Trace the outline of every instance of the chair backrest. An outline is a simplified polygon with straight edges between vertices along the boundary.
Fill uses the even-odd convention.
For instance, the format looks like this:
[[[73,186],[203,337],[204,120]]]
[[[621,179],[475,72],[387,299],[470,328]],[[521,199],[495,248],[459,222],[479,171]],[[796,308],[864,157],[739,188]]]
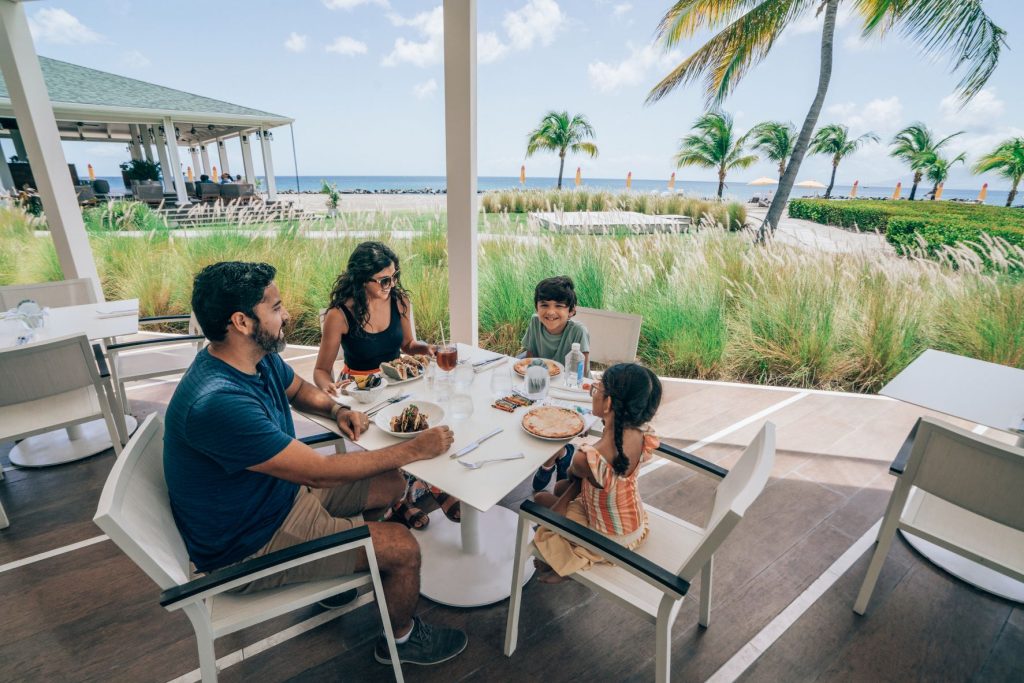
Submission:
[[[30,299],[45,307],[59,307],[97,303],[96,295],[91,280],[84,278],[70,280],[0,287],[0,310],[8,310],[15,307],[22,301]]]
[[[149,415],[132,437],[110,472],[100,498],[94,521],[126,555],[130,557],[163,590],[185,583],[189,580],[189,561],[187,551],[173,519],[163,470],[163,422],[157,413]]]
[[[937,497],[1001,524],[1024,531],[1024,448],[1010,446],[929,417],[922,417],[918,424],[913,446],[904,471],[900,478],[901,485],[915,486]]]
[[[748,508],[762,492],[768,481],[775,460],[775,425],[768,420],[717,487],[712,513],[704,532],[704,539],[684,562],[678,575],[690,582],[707,562],[743,516]]]
[[[0,350],[0,407],[36,400],[91,386],[100,390],[100,379],[94,355],[86,336],[82,333]],[[55,416],[55,420],[59,423],[60,416]]]
[[[634,362],[636,358],[642,320],[642,316],[582,307],[577,307],[574,320],[582,324],[587,328],[590,339],[590,361],[608,365],[620,362]]]

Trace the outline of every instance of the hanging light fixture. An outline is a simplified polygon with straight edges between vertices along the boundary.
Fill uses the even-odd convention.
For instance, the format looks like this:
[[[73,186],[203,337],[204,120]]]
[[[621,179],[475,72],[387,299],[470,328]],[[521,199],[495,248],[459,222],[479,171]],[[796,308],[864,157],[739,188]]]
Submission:
[[[174,131],[176,140],[180,139],[181,135],[180,130],[176,125],[174,128]]]

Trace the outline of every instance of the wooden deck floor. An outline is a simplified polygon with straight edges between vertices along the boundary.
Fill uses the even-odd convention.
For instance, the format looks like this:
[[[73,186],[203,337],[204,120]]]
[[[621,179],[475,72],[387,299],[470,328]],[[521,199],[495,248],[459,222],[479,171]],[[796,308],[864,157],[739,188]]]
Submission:
[[[880,520],[893,482],[886,468],[921,410],[886,399],[716,383],[665,381],[665,399],[655,425],[665,439],[727,467],[766,418],[778,424],[778,455],[770,484],[717,556],[711,628],[698,628],[696,600],[685,603],[673,631],[673,674],[676,681],[730,680],[759,681],[1024,681],[1024,611],[1020,606],[985,594],[942,572],[898,539],[885,565],[867,617],[857,617],[850,608],[868,563],[868,552],[855,555],[850,567],[835,564]],[[0,495],[12,525],[0,533],[0,595],[4,596],[0,631],[0,681],[148,681],[197,680],[198,661],[191,627],[182,613],[166,613],[157,603],[157,587],[90,522],[113,458],[112,451],[69,465],[41,470],[7,469],[10,444],[0,444],[6,479],[0,483]],[[628,681],[653,679],[654,628],[572,582],[550,587],[532,582],[525,588],[519,649],[511,659],[502,655],[506,604],[467,610],[448,608],[423,599],[419,610],[431,621],[465,628],[471,636],[467,652],[447,664],[429,668],[406,666],[408,681]],[[372,661],[372,645],[380,626],[374,609],[366,607],[339,619],[314,607],[217,641],[220,658],[267,639],[284,640],[222,670],[221,681],[390,681],[390,670]],[[711,483],[672,464],[653,469],[640,479],[644,500],[677,516],[700,522],[711,500]],[[176,384],[146,382],[130,390],[136,415],[163,410]],[[309,376],[314,358],[302,348],[286,351],[298,373]],[[514,508],[529,492],[525,482],[502,503]],[[320,430],[299,417],[296,426],[303,435]],[[820,592],[804,611],[794,608]]]

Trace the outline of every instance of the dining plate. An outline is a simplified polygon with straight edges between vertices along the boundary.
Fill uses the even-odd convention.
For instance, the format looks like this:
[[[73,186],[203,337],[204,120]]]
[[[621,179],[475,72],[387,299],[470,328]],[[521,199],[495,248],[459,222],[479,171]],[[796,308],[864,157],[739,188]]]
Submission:
[[[389,435],[400,438],[413,438],[424,430],[413,432],[400,432],[392,431],[390,427],[391,419],[401,414],[405,409],[411,405],[417,406],[421,413],[425,413],[427,420],[427,428],[438,426],[443,422],[445,415],[444,409],[436,403],[415,399],[409,399],[387,406],[378,412],[372,419],[376,426]]]
[[[553,406],[541,406],[530,409],[522,418],[521,427],[529,434],[537,438],[552,441],[564,441],[574,438],[583,432],[586,427],[583,417],[575,411],[565,408]]]
[[[553,360],[543,359],[548,366],[549,377],[553,378],[564,374],[564,368],[563,364]],[[513,366],[514,371],[520,376],[525,377],[525,370],[535,358],[519,359]]]

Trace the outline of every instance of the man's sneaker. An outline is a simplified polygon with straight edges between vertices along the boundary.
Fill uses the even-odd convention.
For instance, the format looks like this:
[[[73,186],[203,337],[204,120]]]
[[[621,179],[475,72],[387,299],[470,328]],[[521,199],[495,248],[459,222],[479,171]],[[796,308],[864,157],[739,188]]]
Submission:
[[[468,641],[466,634],[458,629],[428,625],[418,617],[413,617],[414,622],[410,638],[404,643],[396,645],[401,664],[432,665],[444,662],[458,655],[466,648]],[[375,660],[382,664],[392,664],[386,638],[383,634],[378,638],[374,652]]]
[[[331,596],[316,603],[320,606],[326,609],[336,609],[344,606],[356,599],[358,593],[358,589],[350,589],[350,590]]]

